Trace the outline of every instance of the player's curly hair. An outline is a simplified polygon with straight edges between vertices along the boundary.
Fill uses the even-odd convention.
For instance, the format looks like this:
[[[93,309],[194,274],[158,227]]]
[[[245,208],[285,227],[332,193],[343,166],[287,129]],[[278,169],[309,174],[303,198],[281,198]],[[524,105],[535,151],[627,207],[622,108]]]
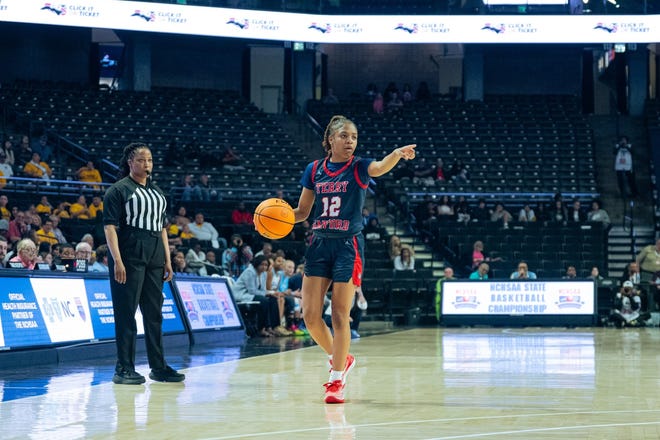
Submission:
[[[129,160],[133,159],[137,151],[144,148],[149,150],[150,148],[144,143],[139,142],[131,143],[124,148],[122,156],[119,163],[119,168],[118,179],[128,176],[130,173],[130,168],[128,164]]]
[[[357,125],[353,121],[342,115],[334,115],[331,119],[326,128],[323,139],[322,144],[323,148],[329,157],[331,154],[331,146],[328,139],[342,127],[347,124]]]

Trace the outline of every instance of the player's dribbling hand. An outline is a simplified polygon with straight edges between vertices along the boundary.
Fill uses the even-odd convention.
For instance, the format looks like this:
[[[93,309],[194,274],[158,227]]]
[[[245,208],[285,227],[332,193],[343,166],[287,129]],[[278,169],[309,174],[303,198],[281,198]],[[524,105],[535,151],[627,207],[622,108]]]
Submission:
[[[415,158],[416,154],[415,152],[416,144],[411,144],[399,148],[395,150],[399,156],[405,160],[410,160]]]

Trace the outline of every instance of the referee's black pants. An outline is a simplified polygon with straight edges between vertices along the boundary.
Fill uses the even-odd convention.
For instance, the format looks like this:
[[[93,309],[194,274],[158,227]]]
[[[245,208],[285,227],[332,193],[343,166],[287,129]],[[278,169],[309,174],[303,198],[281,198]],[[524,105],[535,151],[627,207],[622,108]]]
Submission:
[[[126,271],[126,284],[120,284],[114,278],[115,261],[109,255],[109,272],[114,314],[117,355],[117,370],[125,369],[131,371],[135,371],[135,360],[137,329],[135,314],[139,305],[143,318],[146,348],[150,369],[160,369],[166,366],[164,358],[162,328],[163,282],[165,258],[161,233],[131,228],[121,228],[118,235],[120,252]]]

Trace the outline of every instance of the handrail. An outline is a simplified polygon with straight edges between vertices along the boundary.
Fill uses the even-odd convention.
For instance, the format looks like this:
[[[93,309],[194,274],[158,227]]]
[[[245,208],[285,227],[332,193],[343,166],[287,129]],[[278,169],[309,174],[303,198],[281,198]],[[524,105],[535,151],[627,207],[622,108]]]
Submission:
[[[4,177],[3,175],[2,179],[7,181],[6,185],[1,188],[3,192],[18,193],[31,193],[37,195],[77,196],[82,194],[85,195],[99,195],[104,193],[105,189],[112,184],[106,183],[93,183],[69,180],[53,179],[47,180],[39,178],[11,177]]]

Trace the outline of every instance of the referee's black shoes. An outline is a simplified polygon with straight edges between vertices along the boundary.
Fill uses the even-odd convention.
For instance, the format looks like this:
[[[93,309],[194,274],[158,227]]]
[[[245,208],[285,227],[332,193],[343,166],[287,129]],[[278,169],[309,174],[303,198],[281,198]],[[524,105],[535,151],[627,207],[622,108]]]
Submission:
[[[145,383],[145,377],[141,375],[135,371],[124,369],[116,370],[112,380],[116,384],[137,385]]]
[[[160,369],[152,369],[149,375],[150,379],[161,382],[181,382],[185,380],[185,375],[178,372],[169,366],[164,367],[166,368]]]

